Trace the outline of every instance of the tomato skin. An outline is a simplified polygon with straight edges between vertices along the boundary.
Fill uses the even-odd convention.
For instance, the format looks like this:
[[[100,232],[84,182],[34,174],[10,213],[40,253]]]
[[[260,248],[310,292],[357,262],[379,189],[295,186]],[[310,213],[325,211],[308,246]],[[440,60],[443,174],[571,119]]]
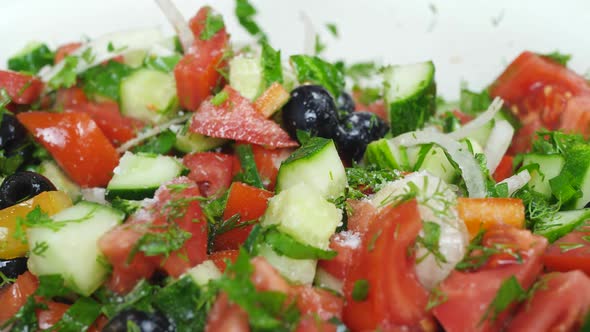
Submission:
[[[113,169],[118,165],[119,155],[115,149],[88,114],[79,113],[26,112],[17,114],[17,118],[35,138],[39,142],[49,151],[56,161],[73,180],[83,187],[105,187],[112,176]]]
[[[544,286],[539,288],[534,294],[531,300],[520,307],[520,309],[511,321],[507,331],[512,332],[572,331],[580,329],[579,323],[583,321],[584,317],[590,309],[590,278],[579,271],[570,271],[572,272],[550,274],[543,276],[541,280]]]
[[[296,303],[302,315],[307,315],[314,316],[314,318],[326,321],[334,317],[341,319],[344,303],[342,298],[326,290],[313,287],[309,285],[298,285],[293,287],[292,291],[296,297]]]
[[[227,259],[234,264],[237,259],[239,254],[239,250],[222,250],[220,251],[215,251],[209,255],[209,261],[210,259],[223,274],[227,266]]]
[[[358,244],[360,244],[360,234],[349,230],[344,232],[337,233],[332,236],[330,240],[330,249],[337,252],[337,256],[329,260],[318,260],[318,266],[331,275],[340,280],[344,280],[347,274],[347,272],[355,262],[358,251],[356,247],[349,242],[354,241],[352,244],[356,244],[358,238]]]
[[[223,216],[224,220],[226,220],[237,214],[240,216],[240,223],[251,221],[260,218],[266,210],[268,204],[268,200],[274,193],[239,182],[233,182],[230,188],[226,206]],[[213,247],[215,251],[220,250],[237,249],[244,243],[254,225],[250,225],[244,227],[236,228],[221,234],[215,238]]]
[[[127,222],[114,228],[100,238],[98,244],[101,251],[113,267],[113,272],[108,283],[110,289],[120,294],[126,293],[132,289],[139,279],[150,277],[156,269],[160,267],[171,276],[178,277],[192,267],[207,259],[207,235],[208,229],[197,198],[201,195],[195,183],[184,177],[180,177],[162,185],[156,192],[154,202],[129,218]],[[170,223],[175,223],[184,231],[190,234],[190,238],[185,241],[182,248],[170,253],[167,258],[163,255],[147,256],[141,252],[136,253],[129,262],[130,254],[139,239],[146,233],[155,233],[165,231]],[[167,185],[177,185],[180,184],[186,185],[184,189],[176,190],[169,189]],[[169,220],[171,214],[177,216]],[[177,206],[176,202],[180,202]]]
[[[586,139],[590,138],[590,95],[585,96],[580,96],[569,99],[565,110],[561,118],[561,122],[560,129],[565,132],[582,134]]]
[[[2,305],[2,310],[0,310],[0,324],[2,324],[15,315],[18,311],[26,302],[28,297],[32,296],[38,286],[38,279],[28,271],[18,277],[16,281],[11,285],[4,288],[0,289],[0,302]]]
[[[185,50],[185,55],[175,67],[174,72],[179,100],[181,107],[192,111],[196,111],[203,100],[211,95],[216,86],[222,83],[223,77],[219,71],[226,65],[223,55],[228,46],[229,36],[224,28],[220,29],[211,39],[205,41],[200,39],[201,33],[205,26],[205,22],[207,15],[212,9],[206,6],[201,8],[195,16],[190,20],[189,25],[195,37],[194,45],[188,50]]]
[[[69,309],[70,305],[65,304],[51,301],[44,302],[47,306],[47,310],[36,309],[36,312],[38,323],[39,328],[44,330],[48,329],[57,323],[61,319],[65,312]]]
[[[289,294],[291,290],[291,286],[289,284],[280,274],[265,258],[259,256],[251,259],[251,263],[253,266],[253,272],[251,276],[251,280],[258,291],[275,291]]]
[[[547,249],[543,257],[543,263],[548,271],[559,271],[563,272],[579,270],[590,276],[590,242],[587,241],[590,234],[590,223],[586,222],[584,226],[580,227],[554,242]]]
[[[203,152],[184,155],[183,163],[190,171],[188,177],[199,185],[201,191],[206,198],[212,196],[217,197],[230,187],[232,179],[232,172],[234,160],[233,156],[226,154],[214,152]]]
[[[294,147],[298,146],[298,143],[292,140],[288,134],[275,122],[266,118],[255,110],[253,106],[249,100],[243,97],[235,90],[228,85],[222,90],[229,96],[224,102],[217,106],[212,104],[211,98],[203,102],[191,120],[190,131],[208,136],[235,140],[263,146],[270,149]]]
[[[514,158],[512,156],[508,155],[504,155],[502,158],[493,175],[494,181],[499,182],[513,175],[513,162]]]
[[[67,56],[74,52],[83,45],[81,44],[83,43],[76,42],[72,42],[74,43],[70,43],[62,45],[56,50],[54,61],[54,65],[60,62]]]
[[[308,315],[301,318],[295,331],[298,332],[337,332],[337,327],[330,323],[316,318],[312,316]]]
[[[41,94],[44,86],[41,80],[33,76],[21,73],[9,71],[0,70],[0,89],[2,88],[6,90],[12,102],[16,104],[31,104],[37,100]]]
[[[380,327],[397,326],[403,325],[412,326],[418,325],[421,320],[428,316],[425,310],[428,299],[428,293],[421,285],[417,279],[414,267],[415,257],[408,257],[408,247],[413,246],[416,238],[421,230],[422,224],[416,201],[412,200],[395,207],[386,207],[378,214],[363,238],[363,244],[358,248],[359,252],[356,265],[352,266],[344,282],[344,291],[345,301],[343,320],[352,330],[372,330]],[[367,280],[369,285],[367,297],[361,301],[357,301],[352,298],[352,293],[355,283],[362,279]]]
[[[255,162],[259,173],[266,188],[270,190],[273,190],[275,186],[278,173],[281,163],[289,157],[292,153],[294,149],[266,149],[265,147],[258,145],[252,145],[252,148]]]
[[[246,332],[250,331],[249,326],[248,314],[236,304],[229,301],[227,294],[221,293],[216,300],[209,313],[207,319],[207,323],[205,328],[205,332]]]
[[[504,323],[510,311],[514,309],[514,304],[499,315],[495,321],[486,320],[482,321],[485,311],[495,296],[503,281],[512,276],[516,277],[520,285],[526,290],[530,287],[542,269],[541,257],[547,245],[547,239],[532,234],[526,230],[519,230],[513,227],[500,225],[488,229],[484,236],[483,245],[487,247],[498,246],[508,247],[519,253],[522,259],[522,263],[518,262],[514,256],[506,254],[493,255],[486,265],[474,271],[464,272],[454,270],[439,286],[440,292],[446,296],[446,301],[433,308],[433,313],[445,330],[450,332],[461,331],[497,331]]]

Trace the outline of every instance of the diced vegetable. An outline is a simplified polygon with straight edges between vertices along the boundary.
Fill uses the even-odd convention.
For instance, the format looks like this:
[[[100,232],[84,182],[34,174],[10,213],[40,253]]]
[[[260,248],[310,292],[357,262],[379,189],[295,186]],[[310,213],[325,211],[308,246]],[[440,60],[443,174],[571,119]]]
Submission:
[[[44,66],[53,64],[54,58],[54,53],[45,44],[37,42],[30,42],[19,52],[8,59],[8,69],[15,71],[24,72],[32,74],[35,74]]]
[[[64,192],[69,196],[72,201],[77,201],[81,194],[79,186],[70,179],[63,172],[55,162],[48,160],[44,160],[40,165],[40,174],[46,177],[55,185],[57,189]]]
[[[523,156],[523,167],[531,165],[538,165],[538,169],[534,168],[529,168],[529,173],[531,174],[530,187],[533,190],[541,194],[548,199],[552,196],[551,187],[549,181],[560,174],[565,162],[565,160],[563,156],[559,154],[546,155],[530,153]]]
[[[562,211],[550,216],[537,221],[534,226],[534,233],[545,236],[551,243],[567,234],[586,221],[590,219],[590,209],[579,209],[581,210]]]
[[[229,84],[244,97],[252,101],[262,92],[264,83],[262,75],[262,69],[259,57],[253,57],[239,56],[229,60]]]
[[[187,133],[182,133],[178,132],[176,136],[176,140],[174,146],[178,150],[185,153],[191,153],[202,152],[210,150],[220,146],[227,142],[225,139],[210,137],[196,133],[186,132]]]
[[[254,101],[253,105],[256,110],[268,119],[271,116],[283,106],[290,99],[290,95],[280,83],[275,82],[271,85]]]
[[[508,224],[520,229],[524,228],[524,223],[525,219],[523,202],[519,199],[507,198],[459,198],[457,208],[460,218],[464,221],[471,236],[474,237],[482,229],[487,229],[492,227],[497,224]]]

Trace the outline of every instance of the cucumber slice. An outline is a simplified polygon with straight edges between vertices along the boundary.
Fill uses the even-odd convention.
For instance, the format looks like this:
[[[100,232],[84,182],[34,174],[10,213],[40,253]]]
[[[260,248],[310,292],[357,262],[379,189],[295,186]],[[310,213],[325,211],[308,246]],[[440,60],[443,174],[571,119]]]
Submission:
[[[563,156],[557,154],[553,155],[531,154],[524,155],[523,160],[523,167],[535,164],[539,166],[538,170],[534,169],[529,170],[532,179],[528,182],[531,189],[541,194],[547,199],[551,198],[552,192],[549,180],[559,175],[565,163],[565,160]]]
[[[121,106],[121,110],[124,115],[151,123],[161,123],[168,119],[176,109],[178,105],[178,101],[175,80],[173,74],[151,69],[140,69],[129,76],[123,79],[120,86]]]
[[[343,194],[347,184],[346,174],[344,167],[332,140],[319,137],[314,137],[297,150],[287,159],[281,165],[277,177],[276,191],[279,192],[290,188],[301,183],[308,185],[318,191],[322,197],[329,199],[336,198]]]
[[[394,136],[407,132],[413,131],[423,127],[426,121],[435,113],[436,107],[436,87],[434,79],[435,73],[435,68],[433,62],[429,61],[427,62],[405,65],[389,66],[384,69],[384,98],[389,110],[389,116],[391,132]]]
[[[123,62],[127,65],[133,68],[137,68],[141,67],[147,54],[147,52],[148,51],[139,49],[140,50],[135,50],[125,53],[123,57]]]
[[[448,183],[453,183],[459,174],[456,168],[449,160],[444,150],[438,146],[434,145],[424,145],[419,154],[424,156],[419,158],[416,167],[417,170],[424,170]]]
[[[193,280],[197,285],[203,286],[207,284],[211,280],[217,279],[223,276],[221,272],[211,260],[207,260],[190,269],[187,273]]]
[[[409,158],[406,147],[398,146],[386,139],[379,139],[379,140],[371,142],[367,147],[364,157],[364,159],[367,164],[374,165],[382,169],[387,169],[410,170],[411,166],[410,165]]]
[[[258,254],[263,257],[286,278],[295,283],[310,284],[313,282],[316,270],[317,261],[310,259],[295,259],[277,254],[273,249],[268,246],[263,244],[258,247]]]
[[[219,138],[205,136],[197,133],[192,133],[187,131],[187,132],[183,134],[177,133],[174,147],[178,150],[185,153],[189,153],[202,152],[210,150],[218,147],[224,144],[227,140]]]
[[[581,210],[561,211],[550,217],[542,219],[536,222],[534,226],[534,233],[541,235],[547,238],[549,242],[553,242],[567,234],[582,223],[590,218],[590,209],[579,209]]]
[[[113,177],[107,186],[106,198],[111,199],[118,197],[123,199],[136,200],[152,197],[155,191],[164,183],[180,176],[184,169],[183,165],[175,158],[167,156],[126,152],[121,158],[118,166],[115,168]]]
[[[343,281],[335,277],[320,267],[317,267],[316,274],[314,280],[314,284],[319,287],[329,289],[339,294],[343,294]]]
[[[55,162],[48,160],[44,160],[40,165],[39,169],[41,174],[47,178],[54,184],[57,189],[66,193],[70,198],[74,202],[78,200],[81,196],[81,190],[79,186],[67,177],[67,176]]]
[[[261,64],[260,57],[252,57],[238,56],[230,60],[229,65],[229,79],[230,85],[242,95],[252,101],[264,90],[264,83],[262,75],[263,70]]]
[[[94,292],[104,281],[109,272],[109,267],[99,250],[97,242],[99,238],[109,230],[123,221],[124,214],[107,206],[88,202],[81,202],[60,212],[52,217],[53,222],[62,226],[57,230],[44,227],[32,227],[27,230],[28,242],[32,248],[28,262],[29,270],[35,275],[60,274],[66,282],[66,286],[82,295],[87,296]],[[46,248],[42,251],[34,248]]]

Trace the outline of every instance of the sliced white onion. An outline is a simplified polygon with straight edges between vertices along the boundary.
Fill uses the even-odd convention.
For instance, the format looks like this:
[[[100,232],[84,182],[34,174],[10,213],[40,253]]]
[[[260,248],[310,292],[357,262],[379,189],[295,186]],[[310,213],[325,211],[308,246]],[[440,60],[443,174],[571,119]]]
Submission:
[[[193,44],[194,40],[194,36],[187,22],[181,13],[171,0],[155,0],[158,5],[168,20],[174,28],[177,34],[184,51],[186,52]]]
[[[97,203],[104,205],[108,205],[109,204],[106,199],[105,197],[106,189],[104,188],[95,187],[93,188],[82,188],[81,191],[82,196],[84,200]]]
[[[146,131],[141,133],[136,137],[126,142],[117,148],[117,153],[123,153],[127,151],[133,147],[152,137],[157,135],[173,126],[184,122],[188,120],[194,113],[188,113],[178,118],[176,118],[168,122],[154,127]]]
[[[496,97],[489,106],[487,110],[471,121],[464,126],[455,131],[448,134],[451,138],[458,139],[464,138],[468,136],[472,133],[478,130],[492,120],[497,113],[502,108],[503,102],[502,98]]]
[[[503,157],[511,143],[515,131],[511,124],[507,120],[496,121],[491,132],[484,150],[487,162],[487,166],[491,174],[493,174]]]
[[[316,32],[313,24],[310,17],[302,10],[300,13],[300,18],[303,23],[304,41],[304,54],[311,55],[315,53],[315,40]]]
[[[86,52],[91,52],[91,61],[79,60],[77,65],[76,72],[80,73],[89,68],[108,60],[132,51],[143,50],[150,50],[154,44],[160,42],[164,38],[161,32],[158,28],[147,28],[106,34],[83,45],[70,55],[75,56],[81,56]],[[39,74],[42,80],[47,82],[63,69],[65,61],[63,61],[52,67],[45,66]],[[109,51],[109,45],[115,48],[113,51]]]
[[[508,178],[507,178],[497,184],[501,184],[506,183],[508,187],[508,192],[510,197],[514,192],[515,192],[523,187],[529,182],[531,178],[530,174],[527,169],[520,172]]]
[[[399,145],[408,147],[417,145],[434,143],[445,149],[451,158],[459,167],[470,197],[475,198],[482,198],[486,196],[487,191],[483,174],[477,161],[467,148],[455,140],[444,134],[433,132],[428,132],[416,131],[406,133],[398,136],[392,139],[392,143]]]

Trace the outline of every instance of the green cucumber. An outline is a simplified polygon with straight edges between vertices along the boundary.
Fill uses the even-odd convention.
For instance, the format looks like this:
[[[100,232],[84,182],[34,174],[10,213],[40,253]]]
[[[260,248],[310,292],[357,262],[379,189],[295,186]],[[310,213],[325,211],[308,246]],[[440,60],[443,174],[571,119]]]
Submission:
[[[287,279],[293,282],[303,284],[311,284],[314,279],[316,271],[317,261],[310,259],[295,259],[280,255],[267,245],[263,244],[258,247],[258,254],[263,257]]]
[[[81,202],[60,212],[52,217],[53,223],[62,227],[56,229],[45,227],[30,227],[27,231],[28,242],[31,248],[28,264],[29,270],[35,275],[60,274],[64,279],[67,287],[84,296],[89,296],[103,283],[109,272],[109,267],[99,250],[97,242],[101,236],[123,221],[124,214],[107,206],[88,202]]]
[[[531,168],[529,171],[531,178],[529,182],[529,187],[540,194],[547,199],[551,198],[552,192],[549,181],[559,175],[565,164],[565,160],[563,156],[558,154],[548,155],[530,153],[523,156],[523,167],[531,165],[538,165],[538,169]]]
[[[202,152],[210,150],[218,147],[222,145],[228,141],[220,138],[210,137],[200,134],[186,131],[185,133],[177,133],[174,147],[178,150],[185,153],[189,153]]]
[[[384,139],[379,139],[368,144],[364,157],[365,162],[370,165],[374,165],[382,169],[387,169],[410,170],[411,166],[409,161],[408,150],[406,147],[394,145],[390,140]]]
[[[448,183],[453,183],[458,176],[459,173],[453,164],[449,160],[444,149],[432,144],[431,144],[421,146],[417,163],[414,168],[417,170],[424,170]]]
[[[323,198],[332,199],[338,197],[343,194],[347,184],[346,173],[344,167],[332,140],[319,137],[314,137],[308,141],[281,164],[277,177],[276,189],[277,193],[299,184],[303,183],[315,189]]]
[[[259,57],[253,57],[239,56],[229,60],[229,84],[244,97],[252,101],[261,93],[264,87],[263,72],[260,59]]]
[[[121,158],[118,166],[115,168],[113,177],[107,186],[106,198],[110,199],[119,198],[133,200],[140,200],[146,198],[152,197],[154,193],[162,184],[175,178],[181,175],[184,169],[183,165],[175,157],[139,153],[135,154],[127,151]]]
[[[207,260],[190,269],[187,273],[197,285],[203,286],[207,284],[211,280],[217,279],[223,276],[221,272],[211,260]]]
[[[405,65],[388,66],[384,70],[384,97],[388,110],[391,132],[394,136],[422,128],[426,122],[435,113],[436,107],[436,86],[434,78],[435,74],[435,68],[433,62],[429,61],[427,62]]]
[[[57,189],[66,193],[70,198],[74,202],[78,200],[81,196],[81,190],[79,186],[70,179],[67,176],[55,162],[48,160],[44,160],[40,165],[39,172],[53,183]]]
[[[172,73],[165,73],[161,71],[152,69],[139,69],[121,81],[120,90],[121,106],[121,110],[124,115],[151,123],[161,123],[167,120],[176,110],[178,102],[175,79]]]
[[[535,223],[533,231],[535,233],[543,236],[547,238],[549,242],[553,242],[567,234],[582,223],[590,218],[590,209],[579,209],[581,210],[562,211],[558,212],[551,216],[540,220]]]

